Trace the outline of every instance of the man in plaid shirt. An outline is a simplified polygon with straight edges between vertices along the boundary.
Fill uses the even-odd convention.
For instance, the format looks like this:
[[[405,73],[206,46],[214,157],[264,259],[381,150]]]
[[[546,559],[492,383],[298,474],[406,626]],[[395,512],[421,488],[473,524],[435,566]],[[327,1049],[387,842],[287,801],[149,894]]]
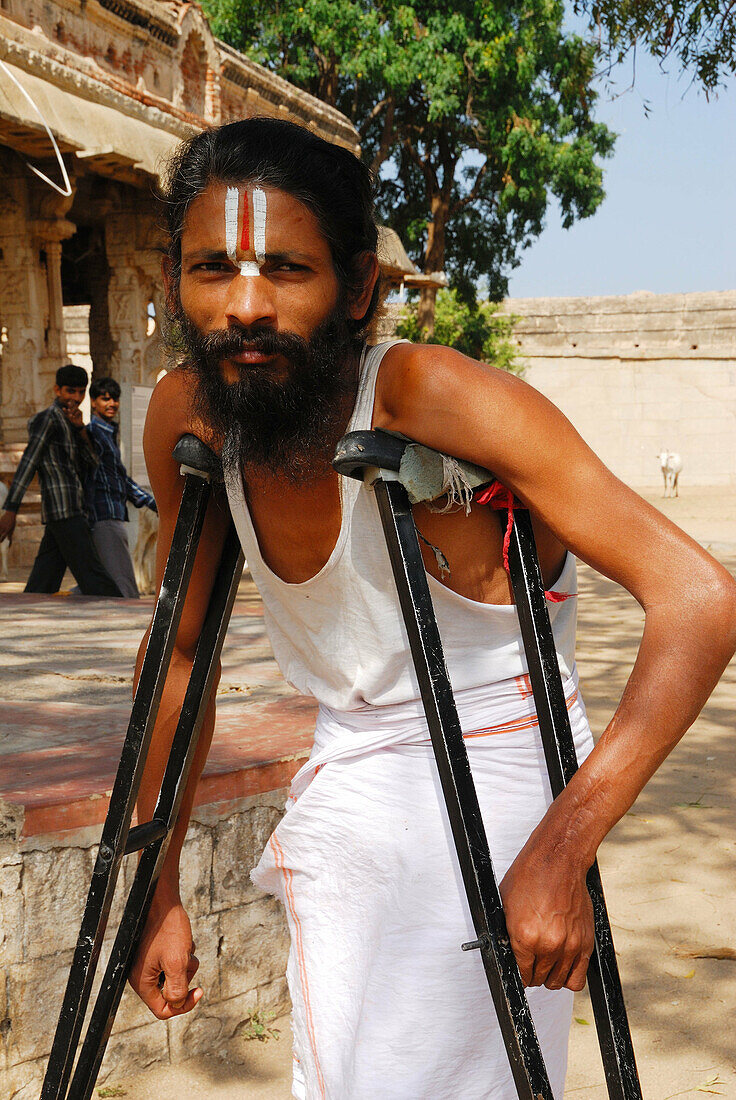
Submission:
[[[29,442],[22,456],[0,518],[0,541],[12,539],[18,509],[34,475],[38,473],[41,491],[42,520],[46,528],[24,591],[36,593],[54,593],[58,591],[67,567],[71,570],[83,595],[121,596],[121,592],[102,564],[92,540],[83,486],[98,465],[97,451],[83,422],[80,404],[86,391],[87,377],[84,368],[68,363],[56,372],[55,399],[52,405],[32,417],[28,424]]]
[[[93,525],[92,536],[99,555],[106,568],[126,598],[138,598],[139,594],[130,557],[127,532],[127,501],[137,508],[147,507],[156,512],[154,497],[135,482],[128,474],[122,461],[118,441],[118,425],[115,421],[120,406],[120,387],[115,379],[107,377],[92,382],[90,389],[92,414],[89,431],[98,452],[99,463],[87,488],[87,500]]]

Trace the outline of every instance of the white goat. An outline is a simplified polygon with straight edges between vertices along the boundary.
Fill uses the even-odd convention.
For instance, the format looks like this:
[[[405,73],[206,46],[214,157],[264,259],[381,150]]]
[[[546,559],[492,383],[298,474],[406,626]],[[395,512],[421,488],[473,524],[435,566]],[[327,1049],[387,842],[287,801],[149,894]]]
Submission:
[[[664,485],[664,497],[679,497],[678,485],[679,475],[683,467],[683,461],[679,453],[669,451],[667,448],[662,448],[658,456],[663,477]]]

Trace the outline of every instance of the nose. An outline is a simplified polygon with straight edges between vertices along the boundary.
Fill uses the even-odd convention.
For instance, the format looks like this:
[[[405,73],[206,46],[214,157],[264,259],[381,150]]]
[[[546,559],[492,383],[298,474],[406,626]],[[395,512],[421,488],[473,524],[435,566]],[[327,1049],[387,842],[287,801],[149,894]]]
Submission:
[[[225,315],[228,326],[252,327],[273,327],[276,323],[277,317],[275,304],[269,279],[262,275],[243,275],[239,273],[231,279],[225,310]]]

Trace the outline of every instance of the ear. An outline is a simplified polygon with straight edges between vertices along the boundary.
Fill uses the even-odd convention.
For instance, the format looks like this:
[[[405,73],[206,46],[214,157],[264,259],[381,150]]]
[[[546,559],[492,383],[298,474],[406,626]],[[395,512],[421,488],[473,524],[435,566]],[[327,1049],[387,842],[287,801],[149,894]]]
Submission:
[[[356,257],[355,264],[360,273],[362,285],[351,292],[349,298],[348,309],[351,319],[358,321],[362,319],[369,307],[373,294],[375,286],[380,274],[380,270],[377,258],[374,253],[366,251]]]
[[[60,387],[56,384],[54,386],[54,393],[57,397],[61,395],[61,391]]]

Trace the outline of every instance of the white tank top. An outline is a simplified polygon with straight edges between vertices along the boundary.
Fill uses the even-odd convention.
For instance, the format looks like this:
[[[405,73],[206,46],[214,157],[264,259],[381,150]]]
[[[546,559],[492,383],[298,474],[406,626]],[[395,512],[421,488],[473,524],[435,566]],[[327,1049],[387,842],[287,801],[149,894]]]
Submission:
[[[337,711],[354,711],[367,706],[393,705],[419,699],[419,689],[412,663],[374,493],[352,478],[340,477],[341,529],[333,551],[322,569],[306,582],[286,583],[270,570],[262,558],[244,494],[242,476],[229,475],[226,485],[231,511],[254,582],[263,600],[266,625],[277,662],[286,680],[300,692]],[[427,575],[451,680],[455,692],[494,683],[528,672],[515,607],[480,603],[459,595]],[[355,406],[347,431],[371,429],[377,372],[384,355],[398,340],[364,349]],[[573,673],[576,617],[576,598],[549,605],[561,672],[566,679]],[[569,552],[555,590],[568,594],[576,593],[576,562]]]

